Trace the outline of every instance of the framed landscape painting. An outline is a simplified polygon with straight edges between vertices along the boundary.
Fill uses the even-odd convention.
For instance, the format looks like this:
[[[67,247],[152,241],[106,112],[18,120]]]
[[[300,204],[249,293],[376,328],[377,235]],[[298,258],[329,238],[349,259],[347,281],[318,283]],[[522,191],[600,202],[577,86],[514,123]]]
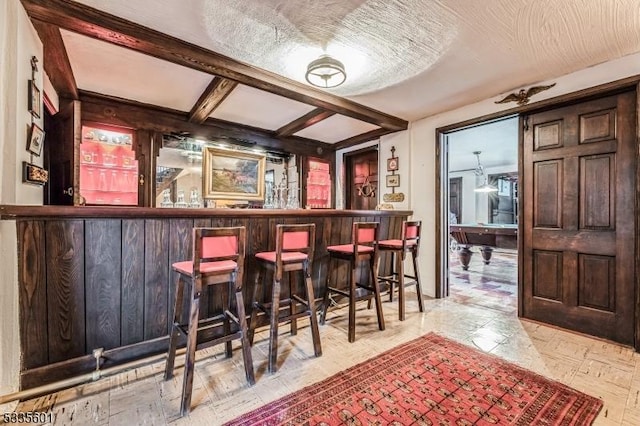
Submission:
[[[205,147],[203,153],[203,198],[212,199],[264,200],[264,185],[266,160],[264,155],[250,152],[228,150],[212,147]]]

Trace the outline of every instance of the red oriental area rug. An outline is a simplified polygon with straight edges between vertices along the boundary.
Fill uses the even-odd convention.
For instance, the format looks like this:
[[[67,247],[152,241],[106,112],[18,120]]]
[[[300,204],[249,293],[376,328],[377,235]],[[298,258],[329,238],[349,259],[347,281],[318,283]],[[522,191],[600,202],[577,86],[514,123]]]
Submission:
[[[430,333],[271,403],[231,421],[227,425],[434,425],[487,425],[502,424],[525,425],[590,425],[603,406],[600,400],[505,361],[435,334]]]

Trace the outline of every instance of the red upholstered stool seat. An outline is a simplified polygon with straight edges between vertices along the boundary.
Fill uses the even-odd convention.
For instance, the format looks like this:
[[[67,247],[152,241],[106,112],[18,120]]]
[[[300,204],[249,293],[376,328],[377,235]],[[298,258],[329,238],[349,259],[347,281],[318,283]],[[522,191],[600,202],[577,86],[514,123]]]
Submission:
[[[392,253],[391,273],[387,276],[379,276],[379,281],[389,283],[389,290],[390,301],[393,301],[393,294],[397,283],[399,295],[399,318],[401,321],[405,319],[405,296],[404,287],[410,285],[415,285],[417,294],[417,298],[420,312],[424,311],[422,293],[420,283],[418,266],[417,262],[421,228],[421,221],[404,221],[402,227],[402,239],[380,240],[378,246],[380,252],[388,252]],[[407,253],[411,253],[414,272],[414,275],[407,275],[404,269],[404,262]],[[405,283],[405,278],[413,280]]]
[[[376,304],[376,311],[379,329],[383,331],[385,327],[381,303],[379,284],[377,278],[378,261],[379,261],[377,242],[378,222],[354,222],[352,229],[352,244],[347,244],[328,246],[327,250],[330,255],[327,276],[326,289],[323,302],[323,309],[321,317],[321,324],[325,324],[328,308],[334,295],[347,297],[349,301],[348,342],[355,342],[355,320],[356,302],[360,300],[369,300],[374,299]],[[339,260],[348,261],[350,266],[346,288],[340,288],[338,282],[332,286],[330,282],[331,268]],[[356,278],[356,272],[359,265],[363,261],[368,263],[369,283],[357,283]],[[356,291],[359,287],[366,290],[365,296],[358,296]]]
[[[228,358],[232,356],[231,341],[235,339],[241,340],[246,379],[251,386],[255,381],[250,344],[248,338],[247,325],[242,290],[245,250],[245,227],[233,227],[231,228],[193,228],[193,259],[174,263],[171,268],[177,273],[178,278],[174,310],[174,320],[170,335],[169,350],[165,370],[165,381],[173,377],[176,352],[179,336],[183,334],[187,336],[185,367],[181,398],[180,414],[184,417],[190,410],[196,350],[225,342],[225,352]],[[220,289],[229,297],[223,297],[224,302],[221,314],[214,317],[199,320],[200,300],[204,286],[217,289],[223,285],[227,286]],[[198,343],[198,332],[215,327],[221,323],[222,335],[218,332],[215,337]],[[190,297],[188,322],[182,323],[183,302],[186,296]],[[235,308],[233,313],[230,300],[232,294],[235,298]],[[231,331],[231,321],[237,325],[237,330]]]
[[[272,373],[277,371],[277,361],[278,329],[279,323],[291,321],[291,334],[297,334],[297,318],[309,316],[315,356],[321,356],[322,352],[316,313],[314,291],[311,276],[313,262],[315,238],[315,224],[299,224],[295,225],[276,225],[276,244],[275,251],[261,252],[254,254],[259,267],[254,288],[251,317],[249,328],[249,341],[253,343],[254,332],[258,324],[258,314],[260,310],[269,318],[270,328],[268,370]],[[265,270],[273,271],[273,278],[270,298],[263,296],[263,278],[266,278]],[[304,295],[300,296],[295,286],[296,282],[290,273],[299,271],[304,278]],[[281,283],[284,271],[288,273],[289,297],[282,298],[281,291]],[[284,316],[280,314],[280,305],[288,305],[288,313]],[[303,306],[302,310],[298,309],[298,305]]]

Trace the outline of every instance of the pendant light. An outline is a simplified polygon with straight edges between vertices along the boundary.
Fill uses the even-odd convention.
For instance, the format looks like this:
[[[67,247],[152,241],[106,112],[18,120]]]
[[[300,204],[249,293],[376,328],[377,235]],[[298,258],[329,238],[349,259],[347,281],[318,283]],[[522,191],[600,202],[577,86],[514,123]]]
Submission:
[[[484,167],[480,161],[480,157],[481,151],[474,151],[473,153],[477,158],[477,166],[474,170],[474,174],[479,177],[484,175],[484,180],[483,184],[474,189],[474,192],[484,193],[497,192],[497,187],[488,184],[488,178],[484,171]]]

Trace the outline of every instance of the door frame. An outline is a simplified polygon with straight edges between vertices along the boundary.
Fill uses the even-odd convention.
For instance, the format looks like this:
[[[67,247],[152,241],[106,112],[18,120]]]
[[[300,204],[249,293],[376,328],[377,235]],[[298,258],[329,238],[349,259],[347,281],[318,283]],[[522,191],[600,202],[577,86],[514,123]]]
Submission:
[[[518,114],[520,123],[518,133],[518,179],[522,180],[523,160],[522,146],[523,140],[523,129],[527,124],[523,117],[527,114],[538,112],[609,94],[615,94],[633,88],[636,93],[636,144],[640,143],[640,74],[574,92],[478,117],[436,128],[435,165],[435,224],[437,237],[435,244],[435,298],[447,297],[449,289],[448,250],[448,207],[449,202],[448,185],[448,133],[466,128],[474,127]],[[640,226],[636,226],[634,250],[635,266],[635,306],[634,315],[635,327],[634,348],[640,353],[640,284],[639,280],[640,262]],[[636,150],[636,181],[635,218],[640,210],[640,150]],[[522,293],[523,271],[522,258],[519,253],[518,258],[518,316],[521,317],[523,300]],[[518,192],[518,232],[521,236],[522,213],[526,207],[523,203],[522,191]],[[523,253],[523,239],[518,237],[518,252]]]

